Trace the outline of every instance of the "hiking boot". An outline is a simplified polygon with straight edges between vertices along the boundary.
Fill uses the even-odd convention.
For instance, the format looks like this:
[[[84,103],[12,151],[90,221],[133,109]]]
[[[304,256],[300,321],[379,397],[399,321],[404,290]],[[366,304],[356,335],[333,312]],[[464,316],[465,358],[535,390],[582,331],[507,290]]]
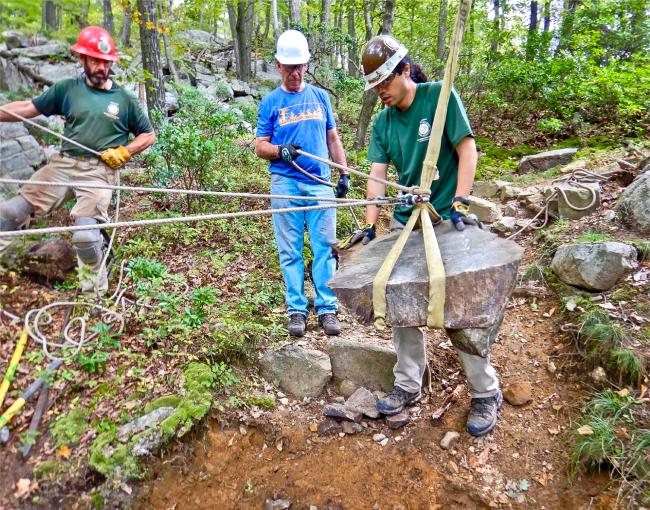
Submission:
[[[305,335],[306,327],[306,318],[303,314],[299,313],[292,313],[289,317],[289,321],[287,327],[288,331],[291,336],[301,337]]]
[[[327,336],[332,336],[339,335],[341,331],[341,326],[339,321],[334,313],[325,313],[318,316],[319,324],[323,329]]]
[[[483,398],[472,398],[467,423],[467,429],[470,435],[477,437],[486,434],[494,428],[497,422],[498,411],[502,404],[503,400],[501,391],[498,391],[497,395]]]
[[[421,399],[421,392],[417,392],[411,393],[406,391],[399,387],[394,386],[392,390],[377,402],[377,410],[381,413],[388,416],[396,414],[402,411],[405,406],[415,403]]]

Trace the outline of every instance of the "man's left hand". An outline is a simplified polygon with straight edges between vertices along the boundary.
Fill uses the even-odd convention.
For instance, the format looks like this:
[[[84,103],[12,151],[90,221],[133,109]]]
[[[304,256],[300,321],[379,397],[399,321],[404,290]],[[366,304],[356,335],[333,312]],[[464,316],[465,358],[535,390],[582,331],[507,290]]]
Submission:
[[[114,170],[119,168],[125,164],[131,159],[131,155],[129,151],[123,146],[119,146],[115,148],[110,148],[106,150],[101,153],[101,158],[104,163]]]
[[[342,174],[339,179],[336,189],[336,198],[345,198],[349,190],[350,186],[350,174]]]
[[[465,225],[474,225],[482,229],[483,227],[481,223],[475,215],[469,213],[469,209],[470,201],[465,197],[454,197],[451,208],[451,220],[457,230],[462,232],[465,228]]]

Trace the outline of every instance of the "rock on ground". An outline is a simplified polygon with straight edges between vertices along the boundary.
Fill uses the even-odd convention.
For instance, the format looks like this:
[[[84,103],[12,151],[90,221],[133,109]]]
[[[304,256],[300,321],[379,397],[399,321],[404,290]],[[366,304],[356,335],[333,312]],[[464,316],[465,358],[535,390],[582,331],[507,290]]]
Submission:
[[[486,223],[493,223],[502,217],[501,211],[498,205],[486,199],[480,198],[481,197],[469,196],[470,206],[470,212],[476,215],[481,222]]]
[[[551,268],[558,278],[567,284],[593,291],[599,291],[606,290],[612,287],[620,280],[638,266],[636,248],[627,244],[616,242],[607,242],[605,243],[586,243],[563,245],[558,248],[551,263]]]
[[[279,350],[269,350],[264,353],[260,361],[261,372],[264,378],[271,382],[277,383],[281,389],[299,398],[316,396],[320,394],[332,376],[332,368],[329,357],[323,352],[311,349],[307,349],[293,345],[288,345]]]
[[[550,188],[545,191],[546,197],[558,189],[558,198],[551,200],[549,212],[556,217],[566,219],[578,219],[591,214],[600,208],[601,202],[601,194],[600,185],[597,181],[592,183],[586,182],[581,186],[565,183],[559,183]]]
[[[628,220],[644,234],[650,234],[650,165],[648,165],[643,173],[638,176],[624,191],[619,198],[617,204],[617,208],[625,212]]]
[[[529,156],[525,156],[519,163],[518,168],[519,173],[526,173],[546,170],[560,165],[564,165],[568,163],[572,160],[578,149],[574,148],[566,148],[568,149],[563,149],[548,151]]]
[[[441,449],[448,450],[458,440],[460,436],[459,432],[455,431],[447,431],[444,436],[440,442]]]
[[[334,339],[329,341],[326,348],[331,360],[332,372],[334,379],[353,381],[357,386],[362,386],[372,389],[380,389],[386,391],[392,389],[394,380],[393,369],[396,362],[396,353],[392,348],[376,345],[340,339]]]
[[[516,381],[508,384],[503,390],[503,395],[504,399],[514,406],[520,406],[532,401],[532,386],[530,382],[526,381]]]
[[[326,405],[323,410],[323,415],[328,417],[333,418],[340,420],[345,420],[353,422],[360,422],[362,417],[362,413],[358,411],[347,408],[344,404],[337,403]]]
[[[72,270],[76,265],[76,256],[74,250],[67,241],[59,239],[60,240],[48,240],[39,242],[30,246],[19,264],[24,267],[25,274],[38,280],[50,284],[57,282],[61,282],[65,280],[68,272]]]
[[[356,390],[345,402],[345,408],[361,413],[367,417],[375,419],[379,417],[379,413],[377,409],[377,398],[368,389],[361,387]]]
[[[501,239],[491,232],[471,226],[459,233],[448,220],[434,227],[446,274],[446,296],[455,298],[445,300],[445,327],[454,329],[490,327],[504,308],[515,283],[517,270],[523,251],[516,243]],[[388,281],[386,296],[387,306],[386,320],[393,326],[426,326],[427,310],[429,298],[429,280],[421,229],[412,232],[400,257]],[[396,232],[379,239],[358,250],[347,260],[328,283],[343,304],[365,321],[369,321],[373,315],[372,290],[374,278],[400,233]]]

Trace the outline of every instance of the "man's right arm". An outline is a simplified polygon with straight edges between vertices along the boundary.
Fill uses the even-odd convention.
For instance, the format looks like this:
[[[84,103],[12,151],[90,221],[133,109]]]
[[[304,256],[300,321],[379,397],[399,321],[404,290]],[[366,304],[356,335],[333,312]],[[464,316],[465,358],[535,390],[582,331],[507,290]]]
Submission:
[[[16,113],[26,118],[32,118],[41,115],[41,113],[34,105],[31,99],[21,101],[15,101],[2,106],[3,109]],[[12,122],[19,121],[19,119],[5,112],[0,111],[0,122]]]
[[[369,179],[368,178],[366,198],[370,199],[385,195],[386,189],[385,184]],[[388,163],[380,163],[372,162],[370,173],[371,176],[380,178],[385,180],[387,177],[387,173]],[[370,205],[366,207],[366,224],[370,224],[372,225],[376,224],[379,214],[378,206]]]
[[[280,157],[279,150],[279,146],[274,144],[270,143],[271,136],[266,136],[262,137],[256,137],[256,144],[255,148],[257,156],[266,160],[272,161],[277,159]]]

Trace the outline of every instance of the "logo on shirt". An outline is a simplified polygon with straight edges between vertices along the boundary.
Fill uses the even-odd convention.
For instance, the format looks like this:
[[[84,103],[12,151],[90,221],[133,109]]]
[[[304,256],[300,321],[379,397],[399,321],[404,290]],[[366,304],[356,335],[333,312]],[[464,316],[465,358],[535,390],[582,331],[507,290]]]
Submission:
[[[97,47],[102,53],[107,54],[110,52],[111,48],[109,43],[108,38],[106,35],[102,35],[99,39]]]
[[[304,103],[302,104],[294,105],[279,109],[279,115],[278,122],[280,126],[284,126],[309,120],[324,120],[324,111],[322,105],[319,103]]]
[[[420,122],[418,129],[418,142],[426,141],[429,137],[431,129],[431,125],[426,118],[422,118]]]
[[[110,102],[107,106],[106,110],[104,113],[106,116],[115,120],[118,120],[119,116],[119,103],[115,102]]]

